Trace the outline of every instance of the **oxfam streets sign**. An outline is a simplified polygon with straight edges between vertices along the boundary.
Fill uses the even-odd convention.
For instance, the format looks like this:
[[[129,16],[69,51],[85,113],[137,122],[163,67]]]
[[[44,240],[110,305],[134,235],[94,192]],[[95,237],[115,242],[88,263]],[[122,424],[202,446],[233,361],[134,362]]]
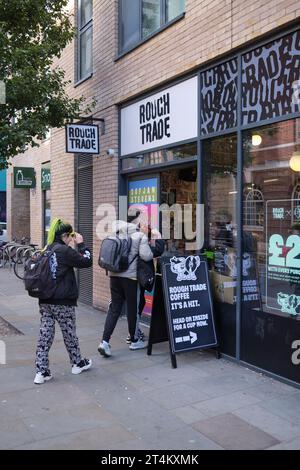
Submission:
[[[121,156],[137,153],[141,153],[156,148],[196,138],[198,133],[198,77],[193,77],[174,86],[165,89],[133,104],[126,106],[121,110]]]
[[[68,124],[65,126],[66,132],[66,152],[69,153],[94,154],[99,154],[99,129],[97,125]]]
[[[36,180],[34,168],[24,167],[14,167],[14,174],[13,172],[14,180],[14,188],[23,189],[29,188],[31,189],[36,187]]]

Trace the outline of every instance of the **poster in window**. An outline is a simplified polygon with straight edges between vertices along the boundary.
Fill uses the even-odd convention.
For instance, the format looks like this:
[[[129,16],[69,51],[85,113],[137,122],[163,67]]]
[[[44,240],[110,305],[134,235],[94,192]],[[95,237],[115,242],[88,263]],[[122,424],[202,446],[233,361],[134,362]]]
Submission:
[[[266,247],[267,251],[266,282],[266,303],[270,311],[286,314],[292,316],[296,316],[300,314],[300,207],[298,199],[284,199],[267,201],[267,240]]]

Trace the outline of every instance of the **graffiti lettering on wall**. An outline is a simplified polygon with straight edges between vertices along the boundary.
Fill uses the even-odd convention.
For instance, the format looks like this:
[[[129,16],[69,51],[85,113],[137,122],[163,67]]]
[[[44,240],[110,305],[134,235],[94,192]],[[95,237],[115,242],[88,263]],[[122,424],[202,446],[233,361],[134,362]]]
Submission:
[[[201,74],[202,82],[202,105],[201,109],[202,125],[201,132],[205,135],[237,126],[237,60],[234,59],[206,71]]]
[[[242,56],[242,121],[244,125],[289,114],[300,111],[300,105],[299,101],[295,100],[295,82],[299,81],[300,67],[300,31],[299,31],[272,42],[263,47],[256,48]]]

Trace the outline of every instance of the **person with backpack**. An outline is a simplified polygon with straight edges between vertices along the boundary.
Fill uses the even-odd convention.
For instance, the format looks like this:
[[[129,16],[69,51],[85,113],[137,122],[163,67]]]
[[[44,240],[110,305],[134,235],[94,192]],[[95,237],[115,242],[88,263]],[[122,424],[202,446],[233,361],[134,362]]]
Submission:
[[[92,364],[91,359],[82,358],[76,333],[75,307],[77,306],[78,290],[74,268],[88,268],[92,266],[92,258],[90,250],[85,247],[82,235],[74,232],[70,224],[57,218],[52,221],[48,235],[47,245],[35,264],[33,259],[28,267],[27,280],[25,275],[25,287],[27,286],[29,294],[39,298],[40,317],[40,330],[36,353],[36,374],[34,384],[42,384],[52,378],[49,366],[49,352],[55,336],[55,321],[57,321],[61,329],[72,367],[71,372],[76,375],[90,368]],[[30,275],[30,269],[36,270],[40,281],[48,272],[48,280],[41,285],[34,279],[34,275]],[[29,287],[31,283],[31,291]],[[78,249],[73,248],[72,245]]]
[[[152,229],[149,224],[145,230],[147,230],[148,242],[154,258],[149,261],[145,261],[140,258],[138,259],[137,270],[137,277],[139,285],[140,292],[140,296],[138,310],[138,317],[139,323],[146,303],[145,296],[145,291],[152,292],[154,285],[156,268],[155,270],[154,259],[158,258],[163,254],[165,247],[165,243],[161,236],[160,232],[156,229]],[[143,331],[138,327],[138,334],[139,338],[143,341],[145,340],[145,335]],[[126,340],[126,344],[131,344],[130,334],[128,334]]]
[[[137,266],[139,257],[145,261],[149,261],[153,258],[153,254],[149,245],[147,236],[147,232],[139,229],[138,220],[139,213],[128,218],[129,222],[121,221],[117,221],[115,230],[113,235],[102,242],[99,259],[99,265],[109,271],[110,279],[111,301],[110,307],[107,314],[102,340],[98,347],[99,353],[105,357],[111,357],[111,347],[109,342],[121,313],[124,302],[126,304],[128,327],[131,342],[129,348],[133,350],[141,349],[146,347],[145,343],[138,335],[138,307],[140,296],[139,288],[137,278]]]

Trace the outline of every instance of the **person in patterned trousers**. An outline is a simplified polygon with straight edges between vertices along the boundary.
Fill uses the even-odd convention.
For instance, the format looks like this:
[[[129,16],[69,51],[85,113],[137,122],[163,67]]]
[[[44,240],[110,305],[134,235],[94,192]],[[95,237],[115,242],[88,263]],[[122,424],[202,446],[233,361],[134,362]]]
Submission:
[[[75,308],[77,304],[78,294],[78,289],[75,275],[74,268],[88,268],[92,266],[92,258],[90,250],[85,247],[82,235],[74,232],[70,224],[59,219],[54,219],[51,225],[48,236],[47,247],[55,253],[55,266],[57,283],[54,295],[49,299],[39,299],[40,315],[40,330],[36,354],[36,375],[34,381],[35,384],[42,384],[46,381],[49,381],[52,377],[49,367],[49,352],[54,340],[55,332],[55,322],[57,321],[61,329],[65,345],[68,352],[72,368],[72,374],[78,374],[90,368],[92,364],[91,359],[82,358],[79,345],[79,341],[76,332],[76,327]]]

